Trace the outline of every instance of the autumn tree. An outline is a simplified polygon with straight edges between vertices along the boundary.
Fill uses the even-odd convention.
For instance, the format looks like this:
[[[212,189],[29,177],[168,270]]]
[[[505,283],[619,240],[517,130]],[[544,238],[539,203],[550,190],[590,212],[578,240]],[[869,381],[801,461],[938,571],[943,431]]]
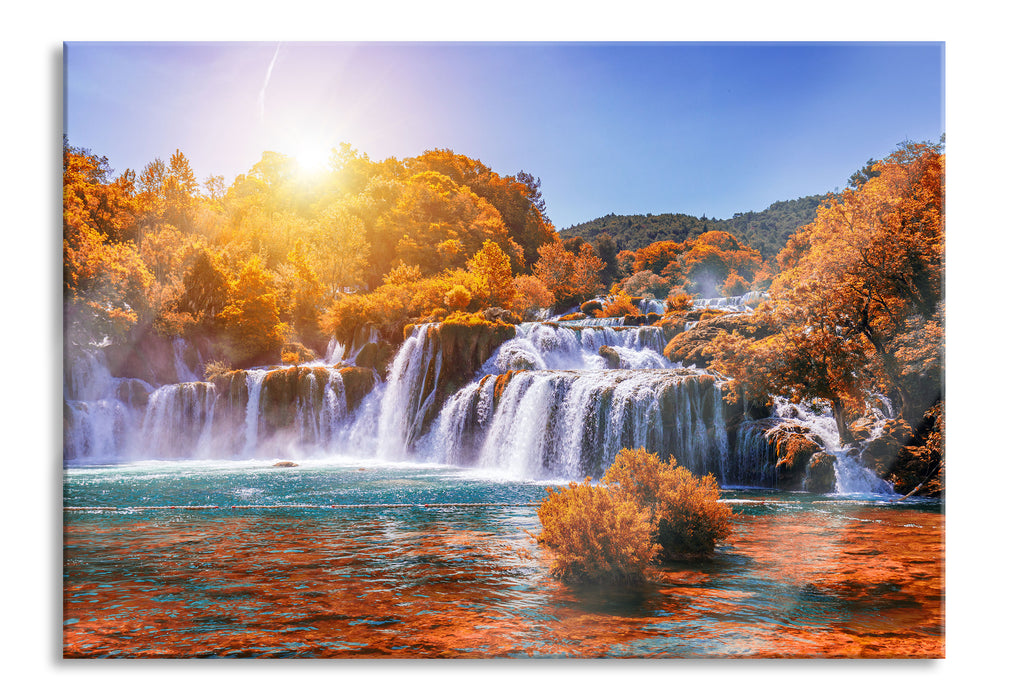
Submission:
[[[131,237],[135,222],[135,211],[130,196],[132,186],[128,178],[111,179],[112,172],[105,158],[96,156],[84,149],[71,147],[65,139],[63,157],[63,273],[64,318],[70,342],[88,342],[124,338],[147,309],[147,292],[152,282],[152,276],[141,259]]]
[[[214,327],[218,314],[222,312],[228,300],[229,282],[226,269],[216,254],[204,247],[200,247],[196,251],[182,277],[183,292],[178,301],[179,311],[191,314],[196,324],[208,329]]]
[[[320,215],[311,231],[309,256],[311,263],[331,297],[363,285],[370,247],[363,222],[345,207],[332,205]]]
[[[287,260],[278,270],[283,290],[283,297],[281,307],[281,320],[288,324],[304,344],[319,351],[324,350],[325,340],[320,328],[320,320],[324,289],[315,270],[311,265],[303,242],[298,240],[292,250],[288,252]]]
[[[449,177],[433,171],[425,171],[411,176],[400,186],[399,196],[394,207],[376,223],[376,236],[381,239],[396,238],[393,263],[400,262],[419,266],[426,276],[461,264],[480,249],[485,240],[492,240],[513,260],[522,265],[522,251],[509,236],[507,229],[497,210],[467,187],[458,185]]]
[[[662,274],[672,264],[676,264],[678,257],[683,251],[683,244],[672,241],[657,241],[634,252],[633,272],[650,271],[655,274]]]
[[[510,306],[516,294],[516,290],[512,273],[510,259],[494,241],[484,241],[482,248],[467,263],[467,268],[477,276],[486,287],[490,305],[506,308]]]
[[[513,263],[517,263],[516,271],[536,261],[538,247],[558,240],[553,226],[547,216],[539,179],[521,170],[516,176],[502,176],[480,161],[446,149],[437,149],[424,152],[421,156],[407,160],[404,164],[406,168],[415,173],[433,171],[451,178],[457,185],[466,187],[496,210],[504,224],[507,234],[522,250],[521,258],[512,255]]]
[[[879,175],[822,203],[814,222],[800,230],[778,258],[782,271],[771,286],[773,335],[757,344],[726,338],[716,367],[744,382],[760,384],[770,392],[825,398],[834,402],[839,431],[846,436],[846,414],[864,403],[871,391],[889,396],[898,415],[913,424],[942,394],[944,228],[944,157],[939,146],[928,144],[906,144],[876,165]],[[759,378],[753,354],[762,354],[771,362],[759,370],[765,377]]]
[[[605,265],[597,256],[591,245],[582,243],[577,253],[568,250],[564,241],[543,246],[538,251],[538,259],[533,268],[535,274],[555,297],[559,305],[566,306],[582,302],[601,291],[601,273]]]
[[[170,158],[167,172],[163,184],[165,207],[164,216],[165,222],[188,234],[192,229],[196,203],[195,199],[198,188],[198,182],[188,160],[181,151],[177,149]]]
[[[283,340],[277,293],[273,280],[258,256],[251,256],[230,288],[228,303],[219,315],[229,347],[229,355],[237,366],[263,359],[272,358],[279,353]]]
[[[511,307],[523,318],[528,318],[535,310],[548,309],[556,303],[556,299],[553,294],[539,278],[531,275],[519,275],[515,280],[516,295]]]

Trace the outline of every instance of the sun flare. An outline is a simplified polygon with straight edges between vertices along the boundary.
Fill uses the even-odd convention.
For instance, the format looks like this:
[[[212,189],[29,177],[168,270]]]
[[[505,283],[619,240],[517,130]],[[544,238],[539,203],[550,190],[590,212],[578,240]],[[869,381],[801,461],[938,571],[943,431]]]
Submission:
[[[331,150],[329,147],[324,147],[317,144],[303,144],[294,151],[293,156],[300,170],[307,175],[318,175],[328,170]]]

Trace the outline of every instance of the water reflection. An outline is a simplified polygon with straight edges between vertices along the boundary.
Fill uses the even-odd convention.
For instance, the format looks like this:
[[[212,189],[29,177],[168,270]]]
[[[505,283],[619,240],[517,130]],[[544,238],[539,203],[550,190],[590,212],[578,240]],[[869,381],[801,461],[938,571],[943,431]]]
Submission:
[[[539,529],[533,507],[175,511],[133,512],[68,512],[65,527],[64,647],[66,656],[374,656],[378,657],[625,656],[867,656],[934,657],[943,655],[943,514],[926,510],[783,498],[758,504],[734,503],[734,533],[709,563],[661,566],[646,586],[630,591],[566,586],[548,577],[549,555],[539,549],[527,532]]]

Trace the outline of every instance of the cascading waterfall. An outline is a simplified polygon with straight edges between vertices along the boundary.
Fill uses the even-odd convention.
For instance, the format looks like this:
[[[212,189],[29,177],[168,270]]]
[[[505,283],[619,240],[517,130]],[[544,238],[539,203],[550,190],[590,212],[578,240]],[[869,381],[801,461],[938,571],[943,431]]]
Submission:
[[[263,382],[267,375],[267,370],[250,370],[245,373],[248,390],[248,399],[246,407],[244,454],[249,455],[253,453],[257,445],[260,414],[260,399]]]
[[[183,338],[177,338],[173,340],[173,360],[178,383],[187,383],[200,381],[201,379],[187,363],[185,359],[185,353],[189,346]],[[194,348],[196,355],[196,362],[197,366],[202,366],[202,361],[197,350]]]
[[[161,386],[150,395],[142,425],[139,433],[144,456],[164,458],[199,456],[207,455],[209,449],[217,395],[214,384],[205,382],[187,382]]]
[[[728,443],[719,383],[713,376],[690,370],[669,370],[521,371],[503,378],[493,375],[467,386],[448,401],[424,445],[426,456],[437,461],[466,463],[518,477],[576,478],[601,475],[621,448],[644,447],[665,456],[674,455],[680,464],[700,474],[711,469],[721,473],[728,459]]]
[[[778,402],[773,419],[728,425],[722,400],[723,378],[670,363],[661,353],[667,339],[662,329],[654,326],[564,325],[537,322],[518,325],[514,338],[499,345],[469,383],[449,396],[439,393],[443,359],[438,329],[418,324],[393,359],[386,382],[367,383],[363,391],[357,374],[353,413],[341,369],[375,335],[360,334],[350,351],[331,343],[327,360],[343,357],[341,365],[316,363],[297,368],[251,369],[213,383],[198,381],[186,360],[194,351],[178,340],[173,345],[176,374],[190,380],[155,388],[138,379],[112,378],[100,351],[78,352],[68,370],[65,385],[65,459],[93,461],[126,457],[176,458],[277,456],[286,458],[349,452],[385,460],[420,459],[471,466],[519,478],[575,479],[600,476],[622,447],[644,447],[699,473],[715,472],[723,484],[775,486],[775,454],[767,432],[790,421],[810,430],[834,457],[837,493],[893,493],[891,488],[841,447],[829,409]],[[713,303],[720,309],[754,301],[752,294]],[[883,401],[877,411],[884,417],[888,408]]]
[[[772,446],[765,436],[766,426],[751,422],[745,422],[737,428],[734,453],[736,458],[731,470],[723,476],[722,484],[745,485],[762,485],[772,487],[776,486],[777,474],[775,467],[776,459]]]
[[[575,328],[536,323],[527,323],[518,326],[515,338],[502,344],[485,364],[482,370],[483,374],[499,374],[510,370],[533,369],[597,370],[606,368],[606,360],[598,353],[603,346],[611,347],[621,359],[621,369],[650,369],[669,368],[673,366],[662,355],[665,339],[662,329],[651,326],[621,328],[605,327],[593,327]]]
[[[423,415],[434,401],[436,388],[441,370],[442,356],[427,324],[415,327],[395,358],[381,397],[377,426],[376,454],[381,458],[395,460],[402,459],[407,455],[408,447],[419,435]],[[433,376],[427,375],[433,361]]]
[[[841,494],[858,493],[868,493],[893,494],[894,490],[890,484],[862,465],[841,443],[835,420],[829,406],[825,402],[792,404],[779,397],[775,399],[775,416],[799,421],[810,429],[824,443],[826,451],[837,458],[835,466],[836,492]]]
[[[730,297],[701,298],[692,300],[693,309],[717,309],[741,313],[752,311],[763,301],[770,298],[767,293],[751,291],[743,295]]]
[[[64,459],[98,460],[119,458],[127,446],[135,423],[135,416],[154,387],[140,379],[112,377],[101,352],[95,349],[73,351],[69,356],[64,386]]]
[[[646,298],[638,301],[638,308],[642,314],[654,313],[661,314],[665,313],[666,307],[664,299],[652,299]]]

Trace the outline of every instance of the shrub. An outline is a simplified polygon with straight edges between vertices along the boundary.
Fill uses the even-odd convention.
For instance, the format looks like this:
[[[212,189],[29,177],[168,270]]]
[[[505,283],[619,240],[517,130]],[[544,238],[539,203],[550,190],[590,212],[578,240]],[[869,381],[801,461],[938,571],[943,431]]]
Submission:
[[[228,362],[221,360],[215,360],[204,364],[204,376],[206,381],[214,381],[217,377],[222,377],[228,374],[232,371],[232,367]]]
[[[722,295],[726,297],[739,296],[749,291],[750,285],[744,278],[734,273],[730,273],[725,282],[722,289]]]
[[[537,540],[556,554],[550,572],[562,581],[629,584],[644,581],[646,568],[654,555],[655,547],[651,542],[651,530],[647,513],[618,491],[591,485],[588,478],[583,484],[572,483],[566,488],[547,490],[548,496],[537,511],[543,528]]]
[[[698,478],[676,464],[674,459],[665,462],[643,449],[622,449],[603,478],[603,485],[593,486],[589,480],[557,490],[550,489],[539,510],[542,532],[537,540],[556,554],[550,573],[564,581],[582,582],[635,583],[644,579],[649,562],[655,557],[667,561],[708,557],[713,553],[716,542],[729,536],[731,509],[718,501],[720,488],[712,475]]]
[[[717,482],[711,474],[698,479],[686,469],[678,466],[672,457],[664,463],[657,456],[640,448],[635,450],[622,449],[603,478],[604,483],[618,488],[642,509],[648,512],[652,531],[653,542],[658,545],[661,558],[667,560],[692,559],[710,556],[713,552],[716,542],[727,537],[730,531],[729,520],[732,511],[727,505],[717,502],[720,494]]]
[[[445,294],[444,301],[447,307],[451,309],[458,310],[465,309],[470,303],[472,299],[472,295],[468,289],[462,285],[455,285]]]
[[[595,312],[595,316],[600,318],[609,317],[615,317],[629,315],[639,315],[640,311],[626,292],[621,291],[617,295],[607,298],[601,308]]]

